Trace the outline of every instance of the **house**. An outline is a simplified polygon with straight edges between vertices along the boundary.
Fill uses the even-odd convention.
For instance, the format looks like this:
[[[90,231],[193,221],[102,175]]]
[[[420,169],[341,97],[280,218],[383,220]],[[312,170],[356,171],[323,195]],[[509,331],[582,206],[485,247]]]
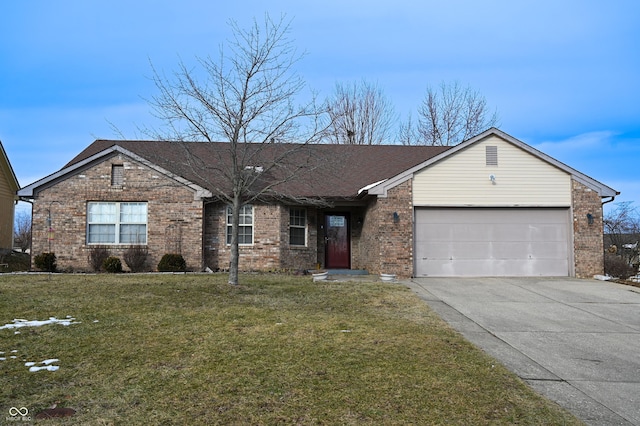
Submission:
[[[286,162],[305,166],[294,180],[283,182],[259,200],[241,208],[240,265],[243,270],[267,270],[323,268],[365,269],[371,273],[392,273],[401,277],[420,276],[567,276],[588,277],[603,273],[603,203],[612,201],[618,192],[493,127],[455,147],[330,145],[305,145],[305,153],[287,158]],[[181,253],[191,270],[226,269],[229,263],[229,210],[214,194],[226,188],[219,176],[226,170],[217,154],[227,148],[227,143],[185,143],[150,141],[115,141],[97,140],[57,172],[19,190],[20,197],[33,203],[33,253],[55,251],[59,267],[77,271],[88,268],[87,256],[93,246],[104,246],[120,257],[124,249],[134,243],[147,246],[152,267],[164,253]],[[262,169],[258,155],[252,169],[265,183],[277,177]],[[260,155],[276,156],[288,144],[273,144]]]
[[[13,232],[15,205],[18,199],[17,192],[20,187],[7,155],[1,142],[0,143],[0,250],[11,250],[13,247]]]

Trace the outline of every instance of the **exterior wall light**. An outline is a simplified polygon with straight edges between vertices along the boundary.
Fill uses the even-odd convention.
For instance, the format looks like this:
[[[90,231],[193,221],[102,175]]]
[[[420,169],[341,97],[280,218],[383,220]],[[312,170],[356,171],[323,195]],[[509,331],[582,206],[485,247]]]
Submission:
[[[394,212],[393,215],[393,219],[394,223],[398,223],[400,219],[399,216],[400,215],[396,212]]]
[[[496,176],[492,174],[490,176],[490,180],[493,185],[496,185]]]
[[[587,216],[588,224],[590,225],[594,224],[594,217],[591,213],[587,213],[586,218]]]

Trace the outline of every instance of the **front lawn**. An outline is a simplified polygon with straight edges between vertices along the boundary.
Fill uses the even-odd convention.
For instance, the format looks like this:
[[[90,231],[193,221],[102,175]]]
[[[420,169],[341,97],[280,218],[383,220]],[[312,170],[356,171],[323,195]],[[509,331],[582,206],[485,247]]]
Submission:
[[[575,418],[536,394],[494,360],[478,350],[444,324],[428,307],[401,284],[363,283],[312,283],[310,278],[273,275],[241,276],[242,286],[230,287],[226,275],[132,275],[77,275],[56,274],[50,275],[0,275],[0,420],[26,407],[33,422],[36,413],[55,404],[77,410],[74,416],[61,421],[47,420],[47,424],[205,425],[352,424],[580,424]],[[13,320],[41,320],[56,319],[42,326]],[[54,368],[29,372],[30,366]]]

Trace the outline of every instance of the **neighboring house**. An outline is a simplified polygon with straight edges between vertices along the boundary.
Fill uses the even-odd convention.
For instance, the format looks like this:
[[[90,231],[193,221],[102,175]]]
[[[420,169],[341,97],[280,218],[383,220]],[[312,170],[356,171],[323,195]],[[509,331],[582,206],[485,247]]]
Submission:
[[[13,230],[14,223],[15,205],[18,199],[17,192],[20,187],[7,155],[0,141],[0,250],[11,250],[13,247]]]
[[[372,273],[391,273],[400,276],[566,276],[588,277],[603,273],[603,202],[611,201],[619,192],[553,159],[494,127],[454,147],[327,145],[309,145],[308,156],[298,159],[314,165],[261,200],[242,208],[240,269],[267,270],[326,268],[364,269]],[[227,270],[229,258],[227,205],[214,197],[214,185],[218,185],[214,152],[229,145],[224,143],[187,143],[96,140],[61,170],[20,190],[19,196],[33,203],[33,254],[54,251],[61,269],[88,270],[87,255],[93,246],[105,246],[118,257],[129,244],[144,244],[148,249],[152,268],[164,253],[182,253],[190,270]],[[298,201],[293,203],[280,194],[297,195]],[[274,144],[270,150],[282,149],[283,144]],[[260,173],[260,164],[255,164],[255,172]],[[324,200],[320,207],[314,200]]]

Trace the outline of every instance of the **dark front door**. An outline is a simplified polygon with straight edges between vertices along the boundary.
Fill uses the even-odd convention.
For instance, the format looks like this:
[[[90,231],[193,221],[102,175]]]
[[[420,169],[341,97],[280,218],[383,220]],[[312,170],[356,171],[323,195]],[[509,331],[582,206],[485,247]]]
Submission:
[[[326,257],[326,267],[334,269],[339,268],[350,268],[350,245],[349,218],[348,214],[337,214],[327,214],[325,217],[325,235]]]

